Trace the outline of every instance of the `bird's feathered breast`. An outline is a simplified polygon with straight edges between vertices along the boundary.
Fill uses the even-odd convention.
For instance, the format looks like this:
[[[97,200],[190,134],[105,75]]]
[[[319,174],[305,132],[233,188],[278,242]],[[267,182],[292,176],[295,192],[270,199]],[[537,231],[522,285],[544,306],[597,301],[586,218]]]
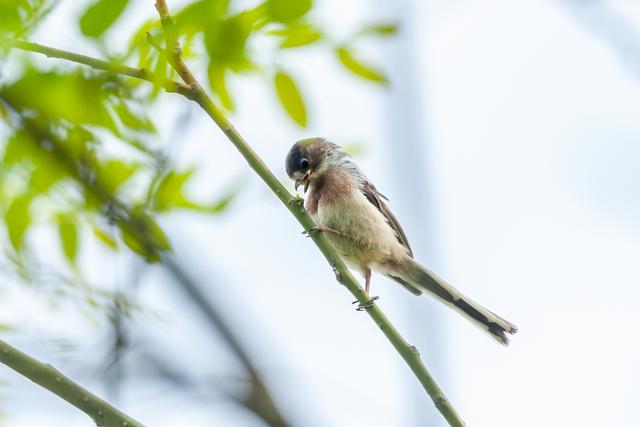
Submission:
[[[346,171],[332,169],[325,172],[312,182],[305,206],[308,212],[313,216],[317,215],[318,210],[321,199],[324,205],[329,205],[337,203],[349,193],[353,191],[357,191],[357,182],[352,179]]]
[[[384,246],[390,251],[395,252],[399,242],[411,256],[411,249],[405,234],[396,219],[382,199],[386,199],[366,178],[354,164],[350,162],[339,168],[329,168],[312,183],[307,200],[306,207],[316,222],[336,229],[352,236],[355,240],[364,245]]]

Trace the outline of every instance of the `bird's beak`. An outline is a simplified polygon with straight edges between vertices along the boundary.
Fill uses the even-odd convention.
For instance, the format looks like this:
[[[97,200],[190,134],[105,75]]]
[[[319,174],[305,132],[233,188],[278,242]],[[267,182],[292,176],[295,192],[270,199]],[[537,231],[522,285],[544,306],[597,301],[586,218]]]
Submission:
[[[302,178],[297,179],[295,182],[295,186],[296,192],[300,185],[304,185],[304,192],[306,193],[308,189],[309,185],[309,178],[312,170],[308,170]]]

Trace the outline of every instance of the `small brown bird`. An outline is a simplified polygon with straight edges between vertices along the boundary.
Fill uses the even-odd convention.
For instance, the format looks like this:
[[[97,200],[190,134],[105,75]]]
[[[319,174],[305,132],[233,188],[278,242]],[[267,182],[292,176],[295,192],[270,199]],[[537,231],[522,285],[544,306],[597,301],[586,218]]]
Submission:
[[[506,333],[513,334],[517,332],[516,326],[469,299],[421,264],[414,260],[406,235],[383,200],[389,200],[375,188],[352,160],[350,156],[338,146],[323,138],[310,138],[297,141],[286,156],[286,172],[295,183],[296,190],[302,184],[305,192],[309,189],[305,207],[316,223],[315,231],[324,232],[349,265],[363,274],[365,279],[365,291],[369,292],[372,269],[383,274],[399,283],[414,295],[419,295],[425,290],[441,301],[455,309],[502,344],[509,345]]]

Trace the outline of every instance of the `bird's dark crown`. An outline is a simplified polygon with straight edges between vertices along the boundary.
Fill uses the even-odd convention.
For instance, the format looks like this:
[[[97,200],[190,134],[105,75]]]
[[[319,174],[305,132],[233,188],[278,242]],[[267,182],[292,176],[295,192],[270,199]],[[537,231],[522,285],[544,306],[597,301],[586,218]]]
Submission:
[[[304,174],[308,171],[318,167],[326,155],[327,150],[333,145],[324,138],[316,137],[299,140],[293,145],[288,154],[285,161],[286,171],[289,177],[293,179],[298,175]]]

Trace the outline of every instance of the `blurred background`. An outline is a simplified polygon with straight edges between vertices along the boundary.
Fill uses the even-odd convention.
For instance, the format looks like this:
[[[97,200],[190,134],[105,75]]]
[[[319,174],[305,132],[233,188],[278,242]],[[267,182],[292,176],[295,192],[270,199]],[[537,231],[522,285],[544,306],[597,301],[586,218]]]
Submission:
[[[376,274],[372,285],[379,304],[409,342],[417,346],[424,361],[469,426],[638,426],[640,340],[633,328],[640,323],[640,225],[640,119],[640,3],[630,0],[547,0],[520,2],[493,0],[222,1],[169,1],[185,46],[185,59],[266,164],[294,191],[284,172],[284,157],[295,139],[320,135],[346,147],[389,202],[406,231],[417,258],[471,297],[520,326],[509,348],[501,347],[457,314],[426,297],[417,298]],[[148,84],[94,72],[80,65],[5,47],[0,55],[0,154],[0,206],[3,255],[0,259],[0,338],[52,365],[148,426],[441,426],[445,424],[403,361],[364,312],[359,314],[312,242],[300,235],[301,227],[268,190],[210,119],[193,103]],[[148,69],[160,80],[171,75],[166,63],[145,38],[147,32],[161,44],[158,20],[151,0],[51,1],[0,1],[0,40],[19,38]],[[5,426],[89,426],[92,421],[73,407],[3,366],[0,370],[0,412]]]

